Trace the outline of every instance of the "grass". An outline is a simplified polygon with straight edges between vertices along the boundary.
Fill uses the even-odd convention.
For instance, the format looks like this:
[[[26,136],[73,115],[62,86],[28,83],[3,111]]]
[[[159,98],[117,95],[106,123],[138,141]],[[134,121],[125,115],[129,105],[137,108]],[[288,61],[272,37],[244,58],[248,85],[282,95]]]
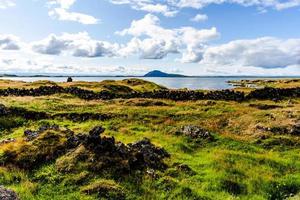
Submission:
[[[285,134],[275,134],[269,131],[257,128],[258,125],[267,128],[283,126],[290,127],[300,119],[300,99],[293,99],[292,105],[288,99],[278,102],[253,100],[241,103],[228,101],[188,101],[176,102],[169,100],[134,99],[126,100],[120,99],[105,101],[85,101],[69,95],[59,94],[59,95],[36,97],[0,97],[0,103],[9,106],[15,106],[37,111],[43,111],[51,114],[73,112],[84,112],[112,114],[122,114],[122,117],[117,117],[104,121],[90,120],[82,123],[58,119],[31,121],[18,117],[0,118],[0,139],[15,138],[18,142],[11,144],[0,145],[0,184],[16,191],[22,200],[43,199],[100,199],[99,194],[104,199],[114,199],[126,197],[126,199],[204,199],[222,200],[227,199],[252,200],[264,200],[299,199],[300,191],[300,136]],[[26,128],[34,130],[44,123],[56,124],[72,129],[77,133],[87,132],[96,125],[101,125],[106,128],[105,135],[114,136],[116,140],[126,143],[134,142],[145,137],[150,138],[155,145],[163,147],[171,154],[171,158],[165,160],[169,167],[166,171],[156,171],[154,176],[147,174],[138,174],[121,177],[115,177],[110,174],[91,172],[84,167],[84,163],[79,163],[81,167],[79,171],[66,173],[59,170],[59,165],[65,156],[61,155],[42,162],[28,170],[22,170],[13,164],[3,165],[1,161],[5,155],[7,149],[14,150],[18,152],[23,143],[23,133]],[[107,85],[106,89],[137,90],[152,90],[154,85],[135,80],[122,82],[108,81],[101,83],[71,83],[81,87],[97,90]],[[217,140],[211,142],[196,142],[178,133],[183,125],[197,125],[210,131]],[[42,155],[51,155],[56,148],[41,148],[40,144],[28,146],[27,152],[30,158]],[[266,111],[249,105],[260,103],[280,106]],[[21,82],[13,83],[9,82],[5,84],[20,87],[34,87],[43,83],[30,84]],[[60,138],[57,143],[60,147],[64,142],[64,136],[56,132],[52,133]],[[179,169],[177,164],[189,166],[193,173]],[[4,83],[0,83],[0,87],[5,87]],[[16,154],[21,157],[20,153]]]

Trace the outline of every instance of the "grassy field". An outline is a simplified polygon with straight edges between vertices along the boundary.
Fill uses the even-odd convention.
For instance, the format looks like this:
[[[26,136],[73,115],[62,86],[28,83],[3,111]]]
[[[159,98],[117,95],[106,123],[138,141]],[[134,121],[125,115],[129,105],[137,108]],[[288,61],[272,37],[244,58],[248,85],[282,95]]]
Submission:
[[[99,100],[86,101],[68,94],[57,94],[51,96],[29,97],[0,97],[0,103],[8,107],[20,107],[28,110],[45,112],[50,114],[67,113],[97,113],[110,114],[113,118],[102,121],[90,120],[79,122],[63,119],[28,120],[19,116],[0,116],[0,140],[15,139],[14,143],[0,144],[0,184],[17,192],[21,200],[44,199],[62,200],[89,199],[123,199],[118,194],[122,193],[125,199],[194,199],[221,200],[228,199],[251,200],[263,200],[300,199],[300,134],[291,133],[300,121],[300,99],[285,99],[280,101],[252,100],[243,102],[202,100],[198,101],[177,101],[155,99],[129,99]],[[41,147],[36,149],[35,154],[43,152],[46,158],[51,149],[63,144],[64,136],[54,141],[41,140],[39,144],[24,142],[24,131],[28,129],[35,130],[43,124],[55,124],[72,130],[76,133],[84,133],[99,125],[105,127],[105,136],[113,136],[116,140],[128,144],[148,137],[156,146],[163,147],[172,156],[163,161],[169,166],[166,170],[157,170],[153,173],[137,171],[131,174],[121,175],[116,175],[107,171],[94,171],[89,169],[86,164],[79,160],[74,164],[74,152],[68,152],[49,161],[42,162],[29,169],[25,169],[5,162],[6,151],[13,150],[17,153],[18,158],[26,160],[34,159],[36,155],[25,155],[23,148]],[[123,93],[134,90],[139,91],[145,91],[163,89],[162,87],[152,83],[138,80],[127,81],[107,81],[99,83],[76,82],[58,84],[64,87],[75,86],[96,91],[107,90]],[[182,133],[182,126],[194,125],[209,131],[215,140],[195,140]],[[52,82],[38,82],[32,83],[5,81],[0,81],[0,89],[11,87],[28,88],[57,84]],[[296,87],[291,83],[283,81],[266,86],[281,87]],[[101,196],[104,187],[107,194]],[[51,146],[50,150],[43,147]],[[66,172],[63,168],[71,169]]]

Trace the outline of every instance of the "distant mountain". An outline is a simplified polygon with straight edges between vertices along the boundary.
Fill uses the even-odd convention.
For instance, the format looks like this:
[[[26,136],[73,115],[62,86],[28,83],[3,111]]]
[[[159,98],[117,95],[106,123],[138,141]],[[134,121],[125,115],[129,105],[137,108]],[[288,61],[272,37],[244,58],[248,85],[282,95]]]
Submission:
[[[176,74],[171,74],[163,72],[158,70],[153,70],[155,71],[151,71],[144,75],[143,77],[185,77],[184,75]]]
[[[0,74],[0,77],[17,77],[17,75],[11,74]]]

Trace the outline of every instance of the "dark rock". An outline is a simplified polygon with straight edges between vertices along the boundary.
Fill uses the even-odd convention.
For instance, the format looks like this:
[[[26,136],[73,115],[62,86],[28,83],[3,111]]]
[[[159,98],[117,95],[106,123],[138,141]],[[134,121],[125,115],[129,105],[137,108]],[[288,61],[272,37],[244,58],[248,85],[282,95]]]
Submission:
[[[19,200],[18,196],[17,195],[14,191],[7,189],[3,188],[5,187],[0,186],[0,199],[3,200]]]
[[[175,163],[174,165],[175,165],[177,170],[184,173],[189,175],[192,176],[196,175],[196,172],[191,169],[188,165],[184,164]]]
[[[5,144],[11,143],[16,141],[16,140],[12,138],[7,138],[9,139],[0,140],[0,145]]]
[[[0,104],[0,116],[3,115],[7,115],[9,112],[7,108],[2,104]]]
[[[44,125],[35,131],[28,130],[24,132],[26,137],[25,142],[21,144],[18,148],[8,149],[4,152],[3,160],[3,164],[11,164],[24,169],[31,169],[49,161],[53,161],[64,154],[67,158],[70,154],[71,159],[66,159],[67,163],[63,163],[62,166],[69,166],[71,161],[77,158],[80,162],[84,162],[88,169],[94,171],[99,171],[107,169],[111,172],[121,173],[128,173],[132,171],[151,169],[164,170],[167,166],[163,163],[163,159],[170,156],[167,151],[152,144],[149,139],[144,139],[135,143],[126,145],[120,142],[116,143],[114,137],[109,137],[101,136],[105,129],[103,127],[99,126],[94,127],[89,133],[77,134],[68,129],[62,130],[56,125]],[[70,171],[70,168],[67,170],[63,167],[61,167],[61,171]],[[76,151],[75,155],[72,154]]]
[[[130,154],[134,156],[134,159],[131,159],[131,164],[134,168],[138,168],[144,165],[146,167],[152,168],[155,169],[165,169],[166,165],[160,161],[164,158],[170,157],[169,153],[164,149],[162,148],[157,147],[152,144],[149,139],[145,138],[142,140],[132,144],[128,144]]]
[[[282,106],[275,105],[261,104],[249,104],[250,107],[252,107],[262,110],[267,110],[279,108],[282,108]]]
[[[145,92],[138,92],[131,90],[127,92],[123,93],[118,93],[107,90],[104,90],[100,92],[95,92],[90,90],[86,90],[75,87],[64,88],[59,86],[42,86],[38,88],[24,89],[9,88],[0,90],[0,96],[7,96],[11,95],[16,96],[37,96],[50,95],[62,93],[66,93],[71,94],[79,98],[87,100],[101,99],[106,100],[117,98],[129,99],[132,98],[141,98],[164,99],[169,99],[177,101],[196,100],[221,100],[242,101],[252,99],[262,99],[260,100],[268,99],[276,101],[280,100],[284,98],[291,98],[300,97],[300,87],[294,88],[268,88],[258,89],[254,90],[247,95],[242,92],[232,90],[228,90],[210,91],[206,94],[200,91],[190,90],[174,90],[162,89],[157,91]]]
[[[254,99],[265,100],[267,99],[277,101],[282,99],[286,97],[293,97],[291,98],[299,97],[300,95],[300,89],[299,87],[295,88],[276,88],[264,87],[266,88],[258,89],[254,90],[249,93],[246,98],[249,99]]]
[[[275,134],[288,134],[289,132],[289,131],[288,127],[282,126],[277,126],[269,128],[269,131]]]
[[[34,131],[30,130],[26,130],[24,131],[25,141],[31,141],[38,137],[40,134],[48,130],[50,130],[59,131],[60,129],[58,125],[54,124],[55,125],[51,125],[47,124],[49,125],[43,125],[38,128],[38,130]]]
[[[38,131],[26,130],[25,129],[24,133],[25,138],[26,136],[25,141],[31,141],[39,136],[39,132]]]
[[[291,131],[290,129],[290,133],[291,135],[300,136],[300,123],[297,124],[292,126]]]
[[[51,116],[54,118],[63,118],[76,122],[83,122],[89,120],[97,120],[102,121],[110,119],[111,117],[110,115],[98,113],[61,113]]]
[[[68,77],[67,80],[67,82],[73,82],[73,81],[72,77]]]
[[[191,138],[192,139],[202,139],[212,141],[214,140],[214,138],[210,132],[200,127],[192,125],[187,125],[182,128],[182,133],[187,136]]]

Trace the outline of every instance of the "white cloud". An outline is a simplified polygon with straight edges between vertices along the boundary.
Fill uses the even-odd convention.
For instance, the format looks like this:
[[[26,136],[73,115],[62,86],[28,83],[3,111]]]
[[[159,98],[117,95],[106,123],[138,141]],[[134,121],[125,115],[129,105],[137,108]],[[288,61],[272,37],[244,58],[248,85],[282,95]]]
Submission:
[[[181,51],[190,51],[190,54],[194,54],[199,53],[199,48],[203,48],[204,44],[210,41],[219,37],[219,34],[216,28],[214,27],[210,29],[201,29],[199,30],[192,27],[184,27],[176,29],[166,29],[160,26],[160,22],[159,18],[151,14],[147,14],[144,18],[132,22],[129,28],[116,33],[123,36],[126,35],[131,35],[135,38],[129,42],[126,47],[120,50],[122,56],[123,55],[137,53],[139,54],[141,58],[154,59],[159,59],[163,58],[169,54],[174,53],[179,53],[181,48]],[[195,60],[200,60],[193,58],[189,59],[186,55],[184,61],[189,62],[195,62]]]
[[[197,14],[195,17],[191,18],[191,21],[198,22],[202,22],[208,20],[208,16],[204,14]]]
[[[59,6],[64,9],[68,9],[77,1],[75,0],[50,0],[49,3],[50,4],[55,5],[59,5]]]
[[[282,40],[274,38],[269,37],[260,38],[251,40],[240,40],[229,42],[229,43],[217,46],[207,47],[201,54],[203,58],[199,64],[208,64],[218,66],[237,66],[267,68],[283,68],[294,65],[300,65],[300,39],[294,39]]]
[[[48,13],[51,18],[57,19],[61,21],[71,21],[76,22],[87,25],[96,24],[100,21],[99,20],[93,16],[77,12],[72,12],[70,11],[70,7],[77,1],[75,0],[48,0],[48,4],[50,5],[50,9]]]
[[[287,0],[283,2],[284,1],[278,0],[168,0],[168,1],[171,5],[176,6],[180,8],[189,7],[193,8],[200,9],[207,6],[211,4],[223,4],[227,3],[232,4],[236,4],[247,7],[250,6],[255,6],[258,8],[272,8],[278,10],[286,9],[288,8],[300,6],[300,1],[298,0]]]
[[[163,1],[145,0],[109,0],[111,3],[119,5],[123,4],[127,4],[131,6],[132,9],[144,11],[152,13],[158,13],[162,14],[167,17],[172,17],[176,15],[178,11],[171,7],[167,4],[163,4]]]
[[[180,9],[184,8],[188,8],[201,9],[212,4],[218,4],[216,5],[225,4],[235,4],[240,5],[246,7],[252,6],[256,7],[259,11],[265,11],[270,8],[277,10],[281,10],[300,6],[300,0],[284,0],[286,1],[278,0],[108,0],[112,3],[117,4],[126,4],[130,5],[133,9],[146,11],[152,13],[160,13],[166,16],[174,16],[178,13]],[[147,7],[153,9],[146,9]]]
[[[0,9],[7,9],[7,8],[16,6],[15,1],[11,0],[1,0],[0,3]]]
[[[118,48],[118,45],[103,41],[99,41],[91,39],[87,32],[82,32],[77,34],[71,34],[65,33],[59,36],[52,34],[43,40],[36,42],[32,42],[32,48],[35,52],[43,54],[54,55],[58,55],[63,54],[71,55],[77,57],[95,57],[114,56]]]
[[[119,50],[119,55],[125,57],[129,57],[127,56],[138,54],[141,59],[161,59],[167,56],[168,54],[173,53],[179,53],[177,43],[176,45],[173,41],[167,42],[164,40],[149,38],[142,40],[139,39],[135,37],[134,38]]]
[[[74,12],[70,12],[67,10],[63,8],[56,8],[50,11],[49,12],[49,16],[50,16],[55,19],[57,19],[61,21],[70,21],[79,22],[79,23],[88,25],[93,24],[97,24],[99,20],[92,16],[80,13]]]
[[[21,46],[19,38],[13,35],[0,35],[0,49],[5,50],[19,50],[20,48],[20,44]]]

